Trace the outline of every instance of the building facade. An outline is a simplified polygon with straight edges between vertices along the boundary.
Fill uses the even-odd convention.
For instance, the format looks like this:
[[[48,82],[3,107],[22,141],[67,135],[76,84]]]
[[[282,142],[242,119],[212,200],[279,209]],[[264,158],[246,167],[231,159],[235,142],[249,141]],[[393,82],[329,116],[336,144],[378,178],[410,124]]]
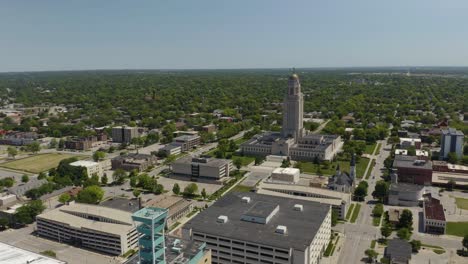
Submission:
[[[444,209],[442,205],[439,200],[431,197],[424,200],[423,221],[423,227],[424,231],[428,233],[445,234],[446,232],[446,219]]]
[[[460,160],[460,158],[464,156],[463,155],[464,135],[462,131],[457,130],[453,128],[448,128],[450,129],[442,130],[441,141],[441,148],[440,153],[439,155],[440,159],[447,159],[450,152],[454,152]]]
[[[189,221],[182,229],[183,238],[205,243],[212,252],[212,263],[287,263],[316,264],[320,262],[331,235],[331,210],[330,206],[308,201],[300,201],[293,199],[251,193],[247,194],[236,193],[227,195]]]
[[[179,143],[181,146],[181,151],[184,152],[190,151],[192,149],[200,145],[201,141],[201,137],[197,135],[184,135],[174,138],[173,142],[175,143]]]
[[[119,127],[113,127],[112,130],[112,138],[113,142],[121,143],[125,143],[129,144],[133,138],[140,137],[139,132],[137,127],[136,127],[117,126]]]
[[[174,174],[184,175],[189,176],[193,179],[201,178],[218,179],[229,176],[232,169],[232,161],[227,159],[205,158],[201,158],[188,156],[179,159],[172,163],[172,170]]]
[[[130,213],[123,211],[101,206],[85,204],[71,203],[41,214],[36,217],[37,232],[39,236],[45,237],[62,242],[71,244],[114,255],[120,255],[137,246],[138,240],[138,235],[133,224]]]
[[[91,176],[96,175],[99,177],[99,181],[103,175],[104,174],[103,169],[100,163],[91,161],[79,160],[81,161],[77,161],[70,163],[70,166],[83,167],[86,169],[88,177],[93,177]]]
[[[111,160],[112,170],[121,169],[128,171],[136,170],[141,172],[147,169],[151,166],[157,165],[157,158],[151,155],[143,154],[130,153],[125,155],[117,156]]]
[[[395,155],[395,159],[393,165],[394,168],[396,168],[398,176],[398,181],[403,182],[421,185],[430,185],[432,182],[432,162],[430,161],[417,159],[417,157],[411,156]]]

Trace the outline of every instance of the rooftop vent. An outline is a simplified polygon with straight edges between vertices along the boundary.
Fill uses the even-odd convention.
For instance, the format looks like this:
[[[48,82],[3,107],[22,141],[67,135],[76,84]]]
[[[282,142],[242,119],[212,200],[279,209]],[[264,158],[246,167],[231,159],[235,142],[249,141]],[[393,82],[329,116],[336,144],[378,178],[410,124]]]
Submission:
[[[287,233],[287,227],[282,225],[278,225],[275,231],[275,233],[282,234],[283,234],[283,235]]]
[[[217,219],[217,222],[220,223],[226,223],[228,221],[228,217],[224,215],[220,215]]]
[[[294,210],[297,211],[303,211],[303,205],[301,204],[295,204],[294,206]]]
[[[245,196],[243,197],[242,198],[242,202],[245,203],[250,203],[251,199],[250,197]]]

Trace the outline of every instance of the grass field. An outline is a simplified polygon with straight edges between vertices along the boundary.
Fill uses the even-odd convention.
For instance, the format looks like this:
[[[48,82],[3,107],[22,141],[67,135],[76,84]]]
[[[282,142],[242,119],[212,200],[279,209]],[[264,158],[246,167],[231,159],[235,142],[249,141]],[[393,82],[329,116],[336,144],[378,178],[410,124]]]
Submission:
[[[349,172],[350,166],[350,162],[348,161],[338,161],[331,163],[328,167],[328,168],[321,165],[320,169],[322,175],[334,175],[335,173],[337,164],[341,165],[340,166],[340,169],[345,172]],[[358,178],[362,178],[366,168],[369,162],[369,158],[360,158],[356,165],[356,173]],[[308,173],[318,174],[317,169],[318,171],[318,166],[315,164],[311,162],[303,162],[302,165],[303,172]]]
[[[468,199],[457,197],[455,197],[456,201],[456,203],[457,207],[461,209],[468,210]]]
[[[364,153],[369,154],[373,154],[375,147],[376,147],[376,143],[372,143],[374,144],[366,144],[366,149],[365,147]]]
[[[449,235],[451,235],[463,237],[466,235],[468,235],[468,222],[447,222],[446,233]]]
[[[242,185],[238,184],[240,185],[237,185],[229,191],[232,192],[250,192],[252,189],[252,187]]]
[[[34,173],[39,173],[43,171],[46,171],[52,168],[57,167],[60,161],[67,158],[76,157],[79,159],[83,159],[87,157],[86,156],[70,154],[54,153],[47,154],[40,154],[33,156],[1,164],[2,167],[23,171]]]
[[[349,222],[354,223],[355,223],[358,217],[361,206],[362,205],[358,203],[355,207],[351,217],[351,221]]]
[[[375,155],[379,155],[380,154],[381,144],[382,143],[378,143],[376,147]]]
[[[380,226],[381,219],[381,215],[380,217],[374,216],[373,217],[373,226]]]
[[[245,156],[241,156],[234,155],[232,156],[232,160],[233,160],[237,158],[240,158],[242,162],[242,166],[246,166],[255,161],[255,157]]]
[[[354,208],[355,204],[351,203],[351,204],[348,209],[346,214],[346,218],[344,219],[348,220],[349,220],[349,219]]]
[[[376,165],[376,162],[373,158],[372,161],[370,168],[369,166],[369,169],[366,174],[365,179],[369,179],[369,178],[371,175],[373,167]]]

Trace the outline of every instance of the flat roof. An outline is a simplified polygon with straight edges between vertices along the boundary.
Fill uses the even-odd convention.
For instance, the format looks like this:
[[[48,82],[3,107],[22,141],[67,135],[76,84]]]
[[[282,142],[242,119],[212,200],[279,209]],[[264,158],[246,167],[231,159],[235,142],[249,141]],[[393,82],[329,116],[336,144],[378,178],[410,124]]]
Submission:
[[[72,166],[77,166],[88,167],[92,167],[100,164],[98,163],[93,161],[79,160],[80,161],[76,161],[69,164]]]
[[[109,199],[100,203],[101,206],[107,207],[124,211],[128,212],[133,213],[139,210],[139,203],[138,199],[130,199],[118,197],[114,197],[114,198]]]
[[[10,245],[0,242],[0,263],[13,264],[23,264],[27,263],[42,264],[64,264],[67,262],[62,261],[42,255],[29,251]]]
[[[300,172],[300,170],[296,168],[278,168],[274,169],[272,173],[277,174],[299,174]]]
[[[413,156],[395,155],[395,159],[393,163],[393,167],[400,168],[408,168],[421,169],[432,170],[432,162],[430,161],[420,160],[419,161],[417,157]]]
[[[293,199],[253,193],[230,193],[223,197],[208,208],[190,220],[183,228],[190,229],[194,232],[200,232],[213,235],[237,240],[246,241],[262,245],[286,249],[292,248],[300,250],[304,250],[309,246],[330,210],[330,205],[326,205],[314,202],[306,201],[299,202],[303,205],[303,211],[298,211],[294,210],[294,205],[298,203],[297,199]],[[260,224],[241,220],[241,217],[257,202],[264,202],[274,204],[279,206],[279,210],[267,224]],[[275,232],[278,225],[282,225],[287,227],[287,234],[279,234]],[[225,223],[220,223],[216,221],[220,215],[228,216],[228,221]],[[251,199],[250,203],[246,203],[241,200],[245,195]]]
[[[348,201],[346,200],[350,199],[351,194],[332,190],[323,188],[305,186],[301,185],[293,184],[278,183],[274,182],[272,183],[263,181],[259,184],[258,189],[273,190],[292,191],[292,192],[296,191],[301,192],[314,194],[318,194],[324,196],[326,196],[332,199],[343,200]]]
[[[429,198],[429,200],[424,203],[424,210],[426,218],[435,220],[446,221],[444,210],[443,206],[441,205],[439,200],[434,198]]]
[[[77,229],[85,229],[94,230],[98,232],[102,232],[119,235],[126,235],[133,228],[133,222],[131,217],[131,213],[102,206],[86,204],[75,203],[68,205],[64,205],[53,210],[43,213],[36,217],[65,224]],[[92,220],[72,214],[74,213],[89,215],[96,217],[110,219],[121,223],[121,224]]]
[[[394,191],[403,192],[421,192],[424,187],[420,185],[413,184],[407,183],[392,183],[390,186],[390,190]]]
[[[326,204],[334,206],[341,206],[342,204],[342,200],[337,199],[325,198],[314,197],[300,196],[293,195],[265,189],[260,189],[256,191],[256,193],[261,194],[274,196],[287,198],[289,199],[293,199],[309,201],[316,202],[324,204]]]
[[[208,158],[202,158],[189,156],[185,156],[176,160],[174,163],[177,164],[192,164],[194,163],[209,167],[219,167],[224,165],[230,162],[231,161],[226,159]]]
[[[449,135],[464,136],[463,132],[454,128],[450,128],[446,129],[443,129],[442,132],[443,135]]]

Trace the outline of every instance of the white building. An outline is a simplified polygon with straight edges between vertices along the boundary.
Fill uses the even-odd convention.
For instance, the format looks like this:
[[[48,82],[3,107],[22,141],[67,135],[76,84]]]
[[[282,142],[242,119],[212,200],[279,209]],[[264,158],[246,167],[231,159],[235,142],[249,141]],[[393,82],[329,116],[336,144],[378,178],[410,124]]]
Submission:
[[[92,177],[93,175],[97,175],[99,178],[100,181],[104,173],[102,168],[101,163],[96,162],[92,161],[80,160],[78,161],[77,161],[70,163],[71,166],[82,167],[86,168],[87,173],[88,177]]]
[[[296,183],[299,181],[300,175],[300,170],[296,168],[278,168],[274,169],[271,175],[271,180],[274,181],[287,182],[292,183]]]
[[[181,154],[182,150],[182,146],[183,144],[173,142],[175,143],[168,144],[159,150],[163,152],[168,156],[172,155],[176,155]]]
[[[205,158],[200,158],[188,156],[181,158],[172,163],[172,170],[174,174],[184,175],[189,176],[193,179],[201,178],[218,179],[229,176],[232,169],[232,161],[227,159]]]
[[[28,263],[35,264],[66,264],[66,262],[53,258],[42,255],[29,251],[10,245],[0,242],[0,263],[11,264],[24,264]]]
[[[329,242],[331,233],[331,206],[313,202],[252,193],[245,194],[237,193],[224,196],[209,208],[203,211],[187,223],[182,230],[183,237],[195,241],[206,242],[207,248],[212,249],[212,263],[276,263],[315,264],[319,263]]]
[[[50,238],[58,241],[73,244],[77,244],[83,247],[114,255],[120,255],[137,246],[138,242],[138,236],[131,217],[131,213],[124,211],[101,206],[85,204],[72,203],[41,214],[36,217],[37,232],[39,236]]]
[[[452,128],[450,128],[446,130],[442,130],[441,141],[440,159],[445,159],[447,158],[449,153],[452,152],[456,153],[457,157],[459,158],[463,157],[463,154],[464,136],[463,132]]]

